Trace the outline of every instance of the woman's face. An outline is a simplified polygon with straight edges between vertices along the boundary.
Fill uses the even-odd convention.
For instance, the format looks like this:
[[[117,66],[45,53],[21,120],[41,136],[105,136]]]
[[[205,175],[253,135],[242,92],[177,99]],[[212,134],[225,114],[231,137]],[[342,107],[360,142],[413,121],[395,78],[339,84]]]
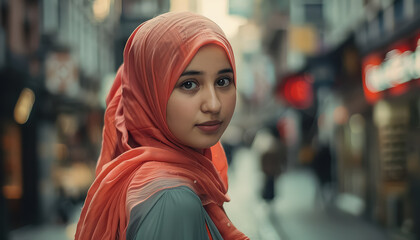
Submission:
[[[181,75],[174,88],[168,101],[166,112],[166,118],[168,126],[173,135],[182,143],[197,150],[201,150],[212,146],[217,143],[231,120],[234,110],[236,102],[236,90],[232,68],[225,52],[222,48],[216,45],[206,45],[200,49]]]

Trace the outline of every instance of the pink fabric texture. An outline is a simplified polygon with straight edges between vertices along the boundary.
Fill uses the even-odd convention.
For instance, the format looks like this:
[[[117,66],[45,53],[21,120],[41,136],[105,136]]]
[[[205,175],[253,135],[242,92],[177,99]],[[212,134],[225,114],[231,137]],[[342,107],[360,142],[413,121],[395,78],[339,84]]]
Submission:
[[[200,15],[186,12],[163,14],[144,23],[137,27],[129,38],[124,51],[124,62],[118,71],[113,85],[108,95],[103,134],[102,150],[97,163],[96,178],[88,192],[77,227],[75,239],[126,239],[126,230],[131,209],[158,191],[179,186],[189,186],[200,198],[203,205],[224,239],[248,239],[245,235],[235,228],[224,212],[223,203],[230,200],[227,194],[227,163],[224,151],[219,143],[201,154],[179,142],[171,133],[166,123],[166,105],[177,80],[201,46],[214,43],[224,48],[235,74],[235,63],[232,49],[223,32],[214,22]]]

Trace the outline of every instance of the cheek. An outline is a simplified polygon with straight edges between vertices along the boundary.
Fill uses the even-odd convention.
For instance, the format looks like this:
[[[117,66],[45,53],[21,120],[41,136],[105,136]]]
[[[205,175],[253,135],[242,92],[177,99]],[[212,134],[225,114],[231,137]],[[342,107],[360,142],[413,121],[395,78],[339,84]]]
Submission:
[[[236,91],[231,91],[233,92],[226,95],[224,100],[225,110],[227,115],[232,116],[234,112],[236,104]]]
[[[193,117],[192,113],[193,111],[191,110],[192,106],[191,101],[185,99],[181,97],[174,95],[176,96],[171,96],[169,100],[167,105],[166,118],[168,127],[171,132],[177,137],[178,133],[183,131],[185,127],[187,127]]]

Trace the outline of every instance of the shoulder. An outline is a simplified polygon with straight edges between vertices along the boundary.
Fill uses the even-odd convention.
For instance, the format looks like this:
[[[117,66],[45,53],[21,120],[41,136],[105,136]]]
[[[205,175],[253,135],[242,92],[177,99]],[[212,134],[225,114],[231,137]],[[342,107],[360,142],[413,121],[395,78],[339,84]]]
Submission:
[[[178,187],[166,189],[161,191],[161,195],[159,199],[156,203],[155,207],[159,206],[165,208],[165,214],[169,214],[173,213],[182,212],[184,215],[189,213],[191,214],[196,213],[197,210],[202,208],[202,204],[200,199],[192,190],[187,187]]]
[[[195,215],[200,214],[201,210],[204,210],[200,199],[195,192],[192,191],[189,187],[183,186],[178,186],[180,187],[169,188],[161,190],[153,195],[148,199],[142,203],[133,208],[130,215],[130,219],[137,217],[140,222],[157,216],[162,216],[168,219],[170,219],[171,216],[179,218],[181,216],[186,217]]]
[[[206,239],[207,236],[205,211],[198,196],[192,190],[187,187],[178,187],[161,190],[153,195],[147,200],[132,209],[130,216],[129,224],[127,230],[127,239],[139,239],[141,235],[145,239]]]

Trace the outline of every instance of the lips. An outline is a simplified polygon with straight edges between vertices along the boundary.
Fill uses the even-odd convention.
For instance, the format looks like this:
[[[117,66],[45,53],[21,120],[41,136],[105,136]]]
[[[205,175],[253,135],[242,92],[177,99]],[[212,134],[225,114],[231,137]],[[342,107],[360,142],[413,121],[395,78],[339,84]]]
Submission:
[[[220,121],[209,121],[201,123],[195,125],[202,131],[208,133],[212,133],[217,132],[220,128],[222,124],[222,122]]]

